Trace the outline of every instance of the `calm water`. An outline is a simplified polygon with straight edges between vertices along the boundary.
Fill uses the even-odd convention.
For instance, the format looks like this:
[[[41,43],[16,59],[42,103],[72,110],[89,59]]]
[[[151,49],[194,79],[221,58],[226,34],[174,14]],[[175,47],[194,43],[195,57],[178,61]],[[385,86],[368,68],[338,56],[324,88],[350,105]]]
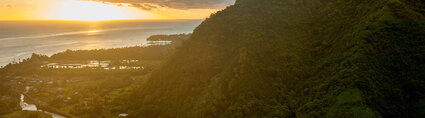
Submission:
[[[116,48],[121,47],[141,45],[147,43],[146,38],[153,34],[160,34],[191,33],[195,27],[201,23],[201,20],[175,20],[171,21],[120,21],[98,22],[82,22],[60,21],[0,21],[0,66],[3,66],[15,60],[27,58],[33,53],[49,55],[69,49],[75,50],[78,49]]]

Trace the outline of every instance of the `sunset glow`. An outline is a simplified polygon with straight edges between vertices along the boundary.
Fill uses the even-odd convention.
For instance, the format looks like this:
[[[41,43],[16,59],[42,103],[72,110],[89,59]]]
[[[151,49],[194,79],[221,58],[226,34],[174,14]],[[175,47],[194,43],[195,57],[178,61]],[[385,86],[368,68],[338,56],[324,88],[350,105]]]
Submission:
[[[209,16],[211,14],[221,9],[219,8],[199,8],[195,6],[190,6],[194,8],[179,8],[175,6],[164,6],[152,4],[149,9],[142,5],[136,5],[130,1],[126,3],[113,2],[113,0],[106,1],[98,0],[0,0],[0,20],[67,20],[90,21],[117,20],[144,19],[203,19]],[[140,0],[135,2],[141,2]],[[222,6],[224,9],[225,5]]]
[[[138,10],[136,8],[126,7],[119,7],[115,5],[109,4],[104,4],[99,2],[89,1],[84,1],[68,0],[66,1],[60,2],[58,3],[60,4],[53,8],[52,12],[52,17],[56,19],[63,20],[74,20],[91,21],[110,20],[133,19],[156,19],[160,17],[155,16],[144,11]]]

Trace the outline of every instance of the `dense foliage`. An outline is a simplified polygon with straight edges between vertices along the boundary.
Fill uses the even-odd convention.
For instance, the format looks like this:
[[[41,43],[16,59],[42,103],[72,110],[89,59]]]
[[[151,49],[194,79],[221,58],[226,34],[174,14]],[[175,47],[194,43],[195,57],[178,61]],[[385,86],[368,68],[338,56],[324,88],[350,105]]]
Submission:
[[[66,51],[49,57],[35,54],[29,59],[11,63],[0,70],[0,112],[5,109],[16,110],[18,101],[15,90],[23,89],[23,86],[11,86],[17,82],[28,83],[35,83],[29,94],[49,104],[56,109],[81,117],[113,117],[126,112],[132,117],[276,117],[402,117],[421,117],[425,115],[425,52],[425,3],[421,0],[237,0],[235,4],[207,18],[191,35],[159,35],[151,37],[152,41],[188,38],[174,53],[176,44],[165,46],[135,47],[112,49]],[[71,70],[39,69],[44,60],[56,62],[98,60],[122,60],[125,59],[134,59],[154,65],[162,59],[167,59],[145,79],[147,71],[132,71],[120,70],[114,71],[85,69]],[[16,112],[18,116],[27,117],[34,113]],[[34,80],[47,80],[47,83],[38,82]]]
[[[130,95],[124,96],[123,101],[130,101],[130,116],[135,117],[419,117],[425,115],[425,85],[425,52],[425,31],[424,2],[420,0],[238,0],[235,5],[213,15],[204,21],[172,56],[158,69],[152,73],[150,78]]]
[[[21,117],[45,117],[36,112],[18,112],[22,110],[19,105],[20,95],[25,91],[26,95],[30,95],[34,100],[26,100],[26,102],[39,105],[43,104],[48,106],[43,110],[52,110],[74,116],[91,118],[96,117],[115,117],[120,113],[125,112],[125,107],[115,99],[115,96],[123,96],[125,91],[132,88],[133,84],[144,80],[144,76],[156,67],[161,61],[174,51],[175,48],[181,40],[176,40],[171,45],[155,45],[144,47],[139,47],[141,46],[110,49],[86,50],[69,50],[55,54],[50,57],[38,54],[33,54],[30,58],[11,63],[0,69],[0,117],[10,118]],[[116,69],[112,70],[89,68],[78,68],[80,69],[66,68],[57,69],[55,68],[41,68],[41,66],[51,63],[62,63],[69,64],[79,63],[86,64],[90,60],[108,60],[112,62],[108,66],[128,66],[143,67],[143,69],[126,70]],[[138,60],[135,62],[126,62],[122,60]],[[24,87],[31,87],[27,92]],[[171,35],[169,38],[175,39]]]
[[[6,114],[12,112],[19,109],[19,105],[18,107],[19,101],[19,94],[15,93],[11,90],[10,86],[8,86],[10,82],[8,81],[3,80],[3,78],[0,78],[0,115]]]

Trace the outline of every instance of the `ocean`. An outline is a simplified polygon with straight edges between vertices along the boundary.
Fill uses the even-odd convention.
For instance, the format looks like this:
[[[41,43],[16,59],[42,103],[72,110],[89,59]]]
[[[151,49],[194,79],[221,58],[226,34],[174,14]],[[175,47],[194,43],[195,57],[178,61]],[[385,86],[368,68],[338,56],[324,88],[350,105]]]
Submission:
[[[151,21],[147,20],[145,21],[114,21],[92,22],[66,21],[0,21],[0,66],[4,66],[13,61],[17,61],[21,59],[29,58],[32,53],[47,55],[49,56],[56,53],[64,51],[68,49],[75,50],[81,50],[124,47],[135,46],[140,46],[147,43],[146,39],[151,35],[160,34],[170,34],[191,33],[203,20],[171,20]]]

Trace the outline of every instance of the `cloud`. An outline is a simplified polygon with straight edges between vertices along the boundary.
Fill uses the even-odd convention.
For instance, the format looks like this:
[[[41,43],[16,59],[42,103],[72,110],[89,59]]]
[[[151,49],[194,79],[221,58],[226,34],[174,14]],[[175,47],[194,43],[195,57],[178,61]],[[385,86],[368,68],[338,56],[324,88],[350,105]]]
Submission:
[[[138,8],[144,10],[151,10],[155,8],[157,8],[157,6],[149,4],[145,4],[141,3],[137,4],[139,3],[133,3],[130,5],[129,6]]]
[[[14,7],[12,5],[8,4],[9,5],[5,5],[5,6],[11,8],[9,7]]]
[[[224,8],[224,7],[229,5],[234,4],[235,0],[94,0],[92,1],[106,2],[113,3],[126,4],[130,4],[130,6],[145,10],[150,10],[159,7],[165,7],[177,9],[215,9]]]

